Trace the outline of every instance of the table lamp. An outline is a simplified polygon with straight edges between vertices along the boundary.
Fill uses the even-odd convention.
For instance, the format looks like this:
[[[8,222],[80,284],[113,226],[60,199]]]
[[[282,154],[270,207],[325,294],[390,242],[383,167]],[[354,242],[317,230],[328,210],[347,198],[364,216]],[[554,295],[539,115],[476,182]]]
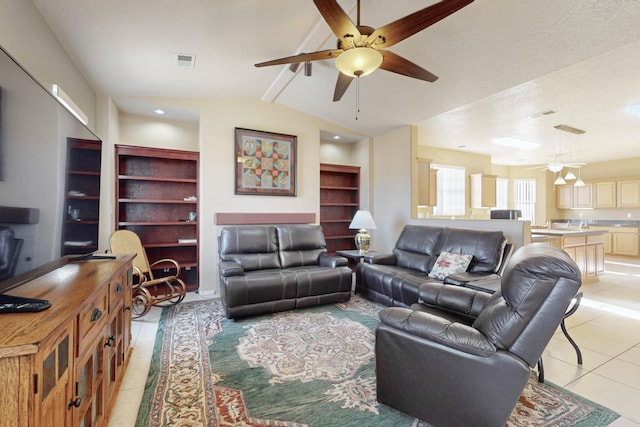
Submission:
[[[359,253],[364,254],[368,252],[370,247],[370,235],[367,229],[376,229],[376,225],[373,218],[368,210],[358,210],[354,216],[350,225],[349,226],[350,229],[357,229],[359,230],[355,237],[355,243]]]

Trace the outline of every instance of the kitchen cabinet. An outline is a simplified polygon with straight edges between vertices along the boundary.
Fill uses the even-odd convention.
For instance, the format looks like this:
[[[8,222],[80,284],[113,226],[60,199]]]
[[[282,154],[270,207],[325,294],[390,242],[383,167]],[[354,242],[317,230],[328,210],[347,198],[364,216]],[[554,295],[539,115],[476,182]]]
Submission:
[[[532,237],[546,236],[558,238],[552,244],[563,250],[574,260],[581,272],[583,282],[595,281],[604,270],[604,237],[606,233],[602,230],[570,230],[548,229],[536,229],[532,231]]]
[[[497,175],[481,174],[470,174],[471,186],[471,208],[484,208],[495,207],[497,203],[496,185],[497,179]]]
[[[131,354],[131,274],[133,253],[108,260],[73,262],[59,260],[60,266],[52,271],[8,291],[12,295],[50,300],[52,307],[37,313],[5,313],[0,320],[0,382],[3,388],[0,398],[0,426],[24,426],[31,427],[48,426],[95,427],[106,426]]]
[[[573,205],[573,186],[568,184],[566,185],[559,185],[555,186],[556,196],[556,205],[557,209],[571,209]]]
[[[638,228],[636,227],[618,227],[612,235],[612,254],[618,255],[637,256],[640,254]]]
[[[595,195],[594,208],[615,208],[617,205],[616,195],[617,193],[617,185],[616,181],[602,181],[594,183],[595,191]]]
[[[617,180],[617,208],[635,208],[640,207],[640,179],[635,179],[631,180]]]
[[[589,230],[598,230],[607,232],[603,236],[603,249],[604,253],[613,255],[636,256],[640,255],[640,237],[639,232],[640,228],[636,227],[602,226],[590,226]]]
[[[418,206],[432,207],[437,205],[437,169],[431,169],[431,160],[418,158]]]
[[[584,186],[573,186],[573,193],[572,208],[593,208],[594,206],[593,184],[586,182]]]

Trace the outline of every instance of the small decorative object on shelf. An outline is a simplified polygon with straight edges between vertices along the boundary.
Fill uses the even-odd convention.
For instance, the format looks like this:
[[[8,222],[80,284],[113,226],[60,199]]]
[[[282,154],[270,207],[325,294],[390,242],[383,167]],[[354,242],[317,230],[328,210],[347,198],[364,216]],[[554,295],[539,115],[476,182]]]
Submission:
[[[368,231],[370,229],[376,229],[376,225],[373,218],[368,210],[358,210],[355,215],[349,227],[351,229],[357,229],[359,230],[355,237],[355,243],[357,248],[360,253],[365,254],[369,251],[370,245],[370,235]]]

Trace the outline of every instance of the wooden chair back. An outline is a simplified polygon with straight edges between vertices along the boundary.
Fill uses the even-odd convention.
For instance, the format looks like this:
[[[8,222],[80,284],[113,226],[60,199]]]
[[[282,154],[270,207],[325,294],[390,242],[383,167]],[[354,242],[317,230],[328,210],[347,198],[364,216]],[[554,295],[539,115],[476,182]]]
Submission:
[[[141,241],[137,234],[129,230],[123,230],[115,230],[110,236],[109,241],[111,252],[115,254],[124,253],[135,253],[136,255],[133,261],[133,265],[139,269],[142,274],[149,275],[149,279],[153,279],[147,256]]]

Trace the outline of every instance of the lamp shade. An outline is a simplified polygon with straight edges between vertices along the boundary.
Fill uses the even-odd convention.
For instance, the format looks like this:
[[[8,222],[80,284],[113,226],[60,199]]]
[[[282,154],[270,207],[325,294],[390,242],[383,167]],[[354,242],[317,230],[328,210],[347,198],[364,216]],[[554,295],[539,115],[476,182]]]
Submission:
[[[369,47],[357,47],[345,51],[336,58],[335,64],[339,71],[348,76],[353,77],[360,77],[368,75],[380,67],[383,61],[383,58],[381,53],[374,49]]]
[[[373,218],[371,214],[368,210],[358,210],[354,216],[350,225],[349,226],[350,229],[376,229],[376,225]]]
[[[558,175],[555,181],[554,180],[554,185],[562,185],[566,184],[566,182],[560,174],[558,172]]]

